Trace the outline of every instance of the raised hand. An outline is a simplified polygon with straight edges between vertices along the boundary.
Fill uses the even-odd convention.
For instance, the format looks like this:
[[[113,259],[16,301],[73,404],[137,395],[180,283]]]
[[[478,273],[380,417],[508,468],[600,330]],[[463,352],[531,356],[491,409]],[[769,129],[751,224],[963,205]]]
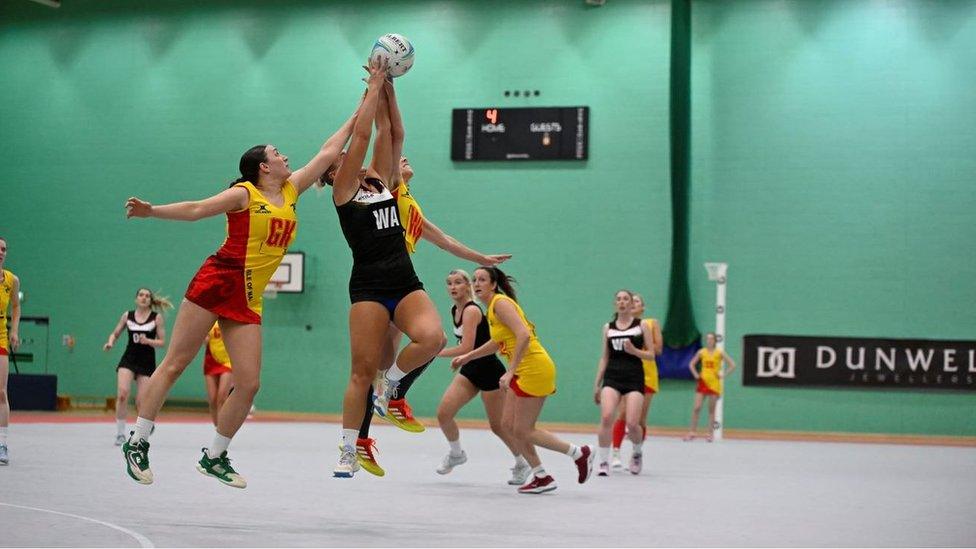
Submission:
[[[372,83],[382,84],[385,80],[388,74],[389,60],[381,57],[369,58],[367,66],[362,67],[369,73],[369,76],[367,82]]]

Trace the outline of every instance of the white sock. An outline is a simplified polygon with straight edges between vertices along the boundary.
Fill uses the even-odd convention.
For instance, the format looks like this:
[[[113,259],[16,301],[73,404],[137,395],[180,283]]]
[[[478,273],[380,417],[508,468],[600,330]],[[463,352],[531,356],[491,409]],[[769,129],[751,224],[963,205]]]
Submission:
[[[394,362],[390,368],[387,371],[385,375],[388,380],[393,381],[399,381],[408,374],[402,371],[396,363]]]
[[[536,467],[531,470],[532,476],[539,478],[543,478],[543,477],[547,476],[547,474],[544,468],[541,465]]]
[[[524,456],[519,454],[514,456],[515,458],[516,466],[521,467],[526,467],[529,465],[527,461],[524,457]]]
[[[451,449],[450,451],[451,455],[456,457],[462,455],[463,451],[461,447],[460,441],[459,439],[454,441],[448,441]]]
[[[574,460],[578,459],[582,456],[582,452],[579,446],[573,445],[575,444],[570,444],[568,451],[567,450],[566,455],[570,456]]]
[[[610,447],[599,447],[598,450],[599,459],[601,463],[609,461]]]
[[[643,442],[638,444],[633,444],[633,454],[638,455],[642,455],[642,446]]]
[[[342,445],[350,447],[354,449],[356,448],[356,443],[358,439],[359,431],[358,429],[342,429]]]
[[[219,457],[222,453],[226,451],[231,441],[231,438],[223,436],[216,432],[215,433],[214,441],[211,446],[207,451],[208,456],[212,459]]]
[[[126,420],[124,419],[118,419],[116,420],[117,428],[117,434],[120,435],[125,435],[126,433]]]
[[[134,433],[132,440],[136,441],[143,440],[147,440],[155,422],[138,416],[135,426]]]
[[[0,427],[0,444],[6,444],[8,435],[8,427]]]

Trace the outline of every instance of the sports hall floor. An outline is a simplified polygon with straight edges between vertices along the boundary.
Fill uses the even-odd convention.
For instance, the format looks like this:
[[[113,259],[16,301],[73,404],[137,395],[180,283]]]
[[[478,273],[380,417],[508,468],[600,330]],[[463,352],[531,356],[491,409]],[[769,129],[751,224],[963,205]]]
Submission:
[[[414,436],[377,422],[374,432],[387,476],[379,479],[361,471],[353,480],[331,479],[338,428],[335,424],[255,421],[246,424],[230,448],[235,466],[250,481],[246,491],[226,487],[194,470],[200,447],[209,443],[213,429],[202,420],[167,422],[165,414],[152,440],[151,461],[157,482],[149,487],[136,484],[125,475],[111,419],[70,423],[19,423],[15,413],[10,433],[11,466],[0,468],[0,546],[522,546],[970,546],[976,543],[976,447],[732,440],[714,443],[659,436],[648,439],[645,470],[636,478],[624,472],[577,486],[570,459],[547,452],[541,457],[560,485],[556,492],[539,496],[517,495],[506,483],[510,458],[487,430],[464,429],[461,436],[470,460],[445,477],[433,472],[447,447],[438,429]],[[590,443],[594,435],[566,434],[567,439]]]

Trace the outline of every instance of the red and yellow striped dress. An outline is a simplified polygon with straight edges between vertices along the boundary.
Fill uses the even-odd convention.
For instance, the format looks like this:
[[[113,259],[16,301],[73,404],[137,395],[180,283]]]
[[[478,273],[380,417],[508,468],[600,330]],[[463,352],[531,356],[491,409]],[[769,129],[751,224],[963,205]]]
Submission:
[[[281,262],[288,247],[295,238],[297,226],[296,202],[299,194],[289,180],[282,188],[283,205],[278,207],[268,201],[251,182],[237,183],[249,193],[249,202],[246,209],[227,213],[227,237],[220,249],[206,260],[190,283],[185,298],[221,317],[244,323],[261,324],[262,294],[270,278]]]

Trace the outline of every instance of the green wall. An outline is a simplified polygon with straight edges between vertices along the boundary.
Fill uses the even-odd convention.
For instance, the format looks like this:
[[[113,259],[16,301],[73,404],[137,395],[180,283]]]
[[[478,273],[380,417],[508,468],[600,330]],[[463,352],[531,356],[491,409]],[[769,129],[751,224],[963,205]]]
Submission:
[[[703,330],[714,328],[714,284],[708,282],[702,262],[721,260],[730,263],[728,291],[729,349],[740,359],[741,337],[749,333],[955,339],[973,339],[976,332],[976,256],[973,252],[976,157],[976,2],[862,1],[787,2],[781,1],[694,2],[692,248],[696,314]],[[744,388],[737,373],[725,403],[727,425],[759,428],[975,435],[976,395],[951,392],[883,391]]]
[[[149,285],[178,298],[201,261],[223,241],[223,218],[188,224],[152,220],[124,221],[122,203],[132,194],[157,202],[203,197],[220,190],[235,176],[239,155],[254,143],[273,142],[299,166],[350,113],[362,91],[360,66],[376,36],[393,30],[411,38],[418,52],[416,66],[397,84],[408,133],[405,150],[417,171],[413,190],[431,219],[451,234],[482,251],[514,253],[507,270],[518,279],[524,306],[560,366],[560,393],[545,410],[549,420],[592,421],[596,413],[589,391],[600,350],[600,327],[612,312],[613,293],[621,286],[644,291],[655,311],[663,309],[670,241],[667,186],[667,108],[668,4],[618,1],[611,9],[591,9],[576,1],[517,2],[445,2],[355,2],[216,2],[203,9],[188,2],[70,1],[57,11],[24,2],[4,3],[0,33],[0,70],[5,74],[2,147],[15,160],[5,175],[4,231],[10,238],[9,267],[21,275],[27,295],[26,314],[51,314],[53,334],[72,333],[78,338],[73,353],[55,346],[51,362],[63,393],[112,394],[119,350],[107,355],[99,349],[139,285]],[[300,228],[293,248],[309,254],[309,289],[304,295],[282,296],[266,304],[263,385],[256,405],[266,409],[337,412],[349,371],[346,289],[351,260],[328,196],[309,192],[299,204]],[[592,124],[590,162],[454,165],[449,158],[450,111],[457,106],[590,105]],[[470,266],[425,243],[414,260],[441,312],[450,309],[442,281],[451,268]],[[451,374],[445,361],[439,361],[411,395],[419,414],[432,415]],[[196,363],[172,392],[178,396],[203,396],[203,383]],[[540,89],[539,98],[504,98],[505,89]],[[643,36],[644,52],[633,49],[632,36]],[[464,413],[479,418],[477,405]]]
[[[347,116],[361,92],[359,65],[376,35],[393,31],[409,36],[417,49],[417,64],[397,85],[408,134],[405,149],[418,173],[413,190],[433,221],[480,251],[515,253],[507,268],[519,281],[523,305],[559,365],[559,392],[545,407],[546,421],[596,422],[591,392],[601,324],[610,316],[613,291],[626,286],[646,294],[653,315],[664,316],[670,255],[668,139],[669,3],[614,0],[597,9],[576,0],[436,2],[149,2],[73,0],[57,11],[19,0],[0,4],[0,148],[6,152],[0,232],[11,241],[7,266],[21,276],[28,297],[24,312],[52,316],[51,372],[58,373],[61,393],[112,395],[118,350],[105,355],[99,347],[140,285],[148,285],[178,299],[196,268],[223,240],[222,218],[190,224],[152,220],[124,221],[122,202],[133,194],[160,203],[209,196],[235,177],[239,154],[254,143],[273,142],[299,166]],[[715,2],[693,4],[692,286],[698,320],[710,329],[712,290],[699,263],[716,258],[730,261],[730,349],[737,358],[741,334],[760,332],[841,335],[971,338],[976,322],[965,306],[974,299],[973,225],[964,218],[975,202],[965,185],[974,179],[976,20],[974,2]],[[328,196],[309,192],[298,205],[302,223],[293,249],[307,252],[307,292],[266,302],[264,380],[257,404],[264,409],[336,412],[348,373],[346,282],[351,261]],[[972,395],[741,388],[737,372],[727,392],[727,425],[738,428],[973,434]],[[590,160],[585,163],[453,164],[448,157],[451,107],[579,105],[591,106]],[[442,278],[451,267],[471,267],[424,243],[414,261],[441,311],[449,309]],[[692,385],[667,379],[651,415],[653,425],[683,425],[688,417]],[[451,373],[440,360],[410,394],[417,414],[431,416]],[[203,397],[199,359],[174,389],[175,397]],[[540,89],[539,98],[504,98],[505,89]],[[72,352],[59,345],[61,333],[78,338]],[[476,403],[462,415],[481,417]]]

